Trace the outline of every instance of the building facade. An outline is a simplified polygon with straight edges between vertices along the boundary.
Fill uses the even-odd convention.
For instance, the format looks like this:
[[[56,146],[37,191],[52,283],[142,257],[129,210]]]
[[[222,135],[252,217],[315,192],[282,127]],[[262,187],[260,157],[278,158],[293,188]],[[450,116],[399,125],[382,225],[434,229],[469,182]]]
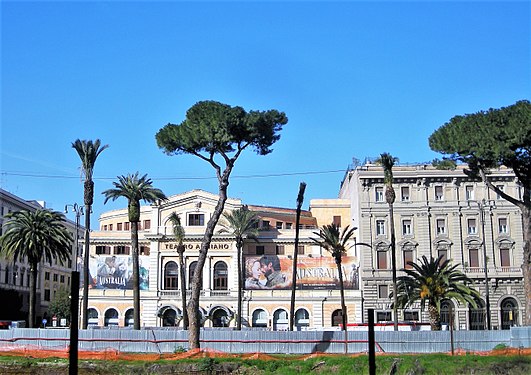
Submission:
[[[6,308],[0,309],[0,320],[27,320],[29,309],[29,298],[30,268],[25,259],[20,259],[16,262],[0,256],[0,292],[4,296],[3,301],[10,301]],[[42,318],[48,318],[46,323],[52,325],[52,321],[47,314],[48,306],[60,289],[65,288],[69,290],[71,281],[72,262],[68,260],[65,264],[55,261],[51,264],[43,261],[39,265],[37,283],[36,310],[37,326],[42,323]],[[25,200],[0,188],[0,236],[2,233],[5,220],[4,216],[11,212],[23,210],[32,211],[45,208],[45,203]],[[74,239],[77,228],[79,239],[83,234],[83,227],[76,226],[75,222],[66,219],[65,225],[71,232]]]
[[[396,264],[398,270],[408,267],[407,261],[416,261],[423,256],[448,259],[473,280],[474,286],[481,294],[480,305],[476,310],[452,300],[444,301],[441,307],[442,324],[449,324],[449,312],[454,311],[455,329],[462,329],[503,329],[522,324],[525,297],[521,265],[523,261],[523,237],[521,212],[518,208],[496,194],[482,182],[468,178],[462,165],[453,170],[439,170],[427,165],[399,166],[393,168],[396,201],[393,206],[394,226],[396,237]],[[368,308],[375,309],[377,322],[390,322],[394,320],[390,295],[392,284],[389,207],[385,200],[384,174],[381,166],[370,163],[348,171],[341,185],[339,196],[351,202],[351,223],[358,228],[358,241],[370,244],[370,248],[360,247],[360,262],[365,322]],[[489,174],[490,181],[509,195],[520,197],[523,192],[513,172],[509,169],[501,168]],[[398,321],[428,321],[427,314],[418,305],[398,312]]]
[[[190,293],[190,281],[193,276],[205,228],[217,203],[218,196],[201,190],[196,190],[172,196],[166,201],[156,205],[142,207],[139,238],[140,252],[141,326],[182,326],[181,295]],[[243,257],[245,285],[242,306],[242,325],[280,331],[288,329],[290,309],[296,217],[296,211],[292,209],[248,205],[249,209],[256,213],[259,219],[259,236],[257,241],[246,240],[243,250]],[[350,219],[350,201],[333,199],[311,201],[312,211],[302,211],[299,229],[296,305],[294,321],[297,329],[320,329],[339,326],[341,319],[341,306],[337,269],[332,257],[312,240],[319,225],[332,221],[348,223]],[[132,324],[133,305],[131,285],[130,228],[126,208],[103,213],[100,218],[100,230],[92,233],[90,248],[91,257],[90,270],[92,283],[89,295],[89,324],[100,326],[127,326]],[[203,327],[235,327],[235,314],[237,307],[237,282],[238,278],[236,244],[234,238],[222,231],[218,223],[209,251],[202,277],[200,305]],[[362,321],[361,298],[357,256],[353,247],[343,261],[343,270],[350,277],[345,283],[345,288],[349,322]],[[186,278],[181,280],[179,270],[179,257],[169,217],[172,212],[178,213],[185,231],[184,251]],[[239,199],[227,199],[225,213],[243,207]]]

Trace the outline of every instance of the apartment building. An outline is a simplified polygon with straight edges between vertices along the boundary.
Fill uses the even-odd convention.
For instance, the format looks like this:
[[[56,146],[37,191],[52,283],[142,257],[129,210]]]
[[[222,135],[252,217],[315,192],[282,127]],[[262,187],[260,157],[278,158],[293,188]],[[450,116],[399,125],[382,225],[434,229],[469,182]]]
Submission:
[[[0,292],[7,307],[0,309],[0,320],[27,320],[29,309],[29,289],[30,275],[28,263],[23,259],[15,262],[0,256]],[[39,266],[37,283],[36,310],[37,324],[41,324],[43,318],[47,317],[47,310],[57,291],[63,288],[70,288],[72,265],[71,261],[64,264],[56,261],[52,264],[42,261]],[[4,216],[10,212],[23,210],[34,211],[45,207],[45,202],[28,201],[0,188],[0,234],[2,234],[3,226],[5,220]],[[67,220],[66,225],[75,238],[76,225],[73,221]],[[83,236],[84,227],[77,227],[79,239]],[[47,319],[49,324],[53,324],[51,319]]]
[[[188,295],[206,225],[217,203],[218,196],[201,190],[194,190],[172,196],[166,201],[156,205],[142,206],[139,237],[140,251],[141,326],[182,326],[181,293]],[[244,243],[243,256],[245,284],[243,300],[243,326],[282,331],[288,329],[290,309],[296,218],[296,209],[247,205],[259,218],[259,237],[257,241],[249,240]],[[350,201],[337,199],[311,201],[311,211],[302,210],[299,229],[295,326],[299,330],[309,329],[338,328],[341,321],[341,305],[337,269],[332,257],[312,240],[319,226],[333,221],[346,223],[350,222]],[[89,324],[99,326],[127,326],[132,324],[133,308],[131,279],[130,232],[126,208],[103,213],[100,217],[100,230],[92,232],[90,242],[90,269],[92,284],[89,293]],[[237,307],[237,257],[235,239],[218,225],[211,243],[202,277],[202,287],[200,301],[201,324],[205,327],[235,327],[235,314]],[[361,322],[362,316],[357,256],[353,247],[343,261],[344,271],[349,277],[345,284],[349,322]],[[179,215],[186,234],[184,251],[186,279],[180,280],[177,246],[168,217],[173,211]],[[229,198],[225,205],[225,213],[242,207],[242,200]]]
[[[446,325],[450,322],[449,311],[454,311],[455,329],[464,329],[503,329],[522,324],[525,297],[521,265],[523,261],[523,237],[521,212],[518,208],[496,194],[480,181],[472,179],[465,174],[463,165],[454,170],[439,170],[429,165],[397,165],[393,169],[396,198],[394,205],[394,226],[396,237],[396,262],[398,270],[409,267],[407,261],[415,261],[423,256],[448,258],[472,279],[475,287],[481,294],[480,306],[476,310],[452,300],[444,301],[441,307],[441,322]],[[389,207],[385,200],[384,174],[381,166],[368,163],[348,170],[341,185],[339,197],[351,201],[351,223],[359,228],[357,241],[370,244],[372,248],[360,247],[360,266],[365,322],[368,308],[375,309],[377,322],[392,322],[394,318],[389,296],[392,289]],[[489,175],[489,180],[509,195],[520,197],[523,192],[513,172],[505,168],[500,168]],[[397,312],[399,321],[428,322],[427,313],[417,305]]]

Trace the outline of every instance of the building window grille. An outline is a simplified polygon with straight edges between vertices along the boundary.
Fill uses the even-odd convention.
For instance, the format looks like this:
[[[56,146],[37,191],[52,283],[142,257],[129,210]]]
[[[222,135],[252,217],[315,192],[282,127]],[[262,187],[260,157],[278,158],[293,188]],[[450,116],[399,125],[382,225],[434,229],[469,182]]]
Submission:
[[[383,220],[377,220],[376,223],[376,233],[378,236],[382,236],[386,234],[385,221]]]
[[[384,192],[383,187],[376,187],[375,190],[375,198],[376,202],[383,202],[384,200]]]
[[[191,214],[188,214],[188,225],[191,226],[204,226],[204,214],[193,213],[189,213]]]

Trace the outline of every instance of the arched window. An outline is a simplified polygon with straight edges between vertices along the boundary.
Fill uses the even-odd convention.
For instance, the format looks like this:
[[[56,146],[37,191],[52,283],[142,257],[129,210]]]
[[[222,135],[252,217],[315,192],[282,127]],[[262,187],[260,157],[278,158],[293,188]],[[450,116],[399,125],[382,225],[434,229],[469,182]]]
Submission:
[[[178,267],[176,263],[172,261],[171,261],[167,263],[166,264],[164,268],[164,289],[170,290],[174,290],[178,289],[178,276],[179,272]]]
[[[332,326],[339,326],[343,323],[342,318],[343,314],[341,309],[340,309],[333,311],[331,318],[332,321],[331,322]]]
[[[286,310],[281,309],[274,311],[273,318],[273,330],[278,331],[284,331],[288,330],[289,326],[289,322],[288,313]]]
[[[309,314],[307,310],[301,308],[296,311],[295,316],[295,325],[299,331],[300,329],[301,331],[302,327],[309,327],[309,322],[310,322],[309,318]]]
[[[228,327],[229,325],[229,319],[230,321],[228,314],[226,310],[222,308],[217,308],[212,314],[213,327]]]
[[[107,326],[118,326],[119,324],[119,315],[117,310],[113,308],[111,308],[106,311],[104,317],[105,315],[104,325]]]
[[[195,261],[191,263],[189,267],[189,272],[188,277],[189,275],[188,282],[188,289],[191,289],[191,285],[195,272],[196,267],[197,265],[197,261]],[[200,280],[200,287],[202,290],[202,280]]]
[[[485,306],[482,300],[477,302],[477,308],[473,308],[469,305],[469,330],[485,330],[486,326],[486,311]]]
[[[216,263],[215,263],[214,267],[213,288],[215,290],[227,290],[228,288],[228,271],[227,264],[224,262],[220,261]]]
[[[134,325],[134,309],[128,309],[125,314],[124,321],[124,326],[130,326]]]
[[[167,308],[164,312],[162,316],[162,326],[165,327],[169,327],[176,326],[177,320],[177,313],[175,309],[171,308]]]
[[[502,301],[501,306],[501,329],[503,330],[510,329],[510,327],[517,325],[518,321],[518,306],[516,301],[512,298],[507,298]]]
[[[262,309],[258,309],[253,312],[252,317],[252,326],[255,327],[267,327],[268,325],[268,316],[266,311]]]
[[[450,327],[450,321],[451,317],[450,313],[452,316],[454,324],[455,324],[455,313],[453,312],[454,308],[453,304],[450,300],[445,300],[441,302],[440,313],[440,322],[442,326],[446,325],[446,326]]]
[[[89,308],[87,312],[88,321],[88,325],[91,326],[97,326],[98,324],[98,320],[99,316],[97,310],[93,308]]]

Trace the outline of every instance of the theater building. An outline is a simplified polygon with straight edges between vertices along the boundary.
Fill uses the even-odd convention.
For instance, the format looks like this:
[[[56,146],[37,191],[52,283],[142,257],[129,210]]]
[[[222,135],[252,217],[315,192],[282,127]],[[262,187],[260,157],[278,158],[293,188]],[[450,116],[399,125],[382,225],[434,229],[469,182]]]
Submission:
[[[448,325],[451,310],[454,314],[455,329],[506,329],[515,325],[521,325],[524,314],[525,298],[522,269],[523,257],[523,247],[522,214],[518,208],[495,193],[482,182],[468,177],[461,166],[454,170],[440,170],[428,165],[397,165],[393,169],[396,198],[394,205],[394,226],[396,237],[396,258],[398,270],[409,267],[407,261],[415,261],[423,256],[443,257],[459,265],[459,269],[474,281],[474,287],[482,294],[477,310],[449,299],[443,302],[441,308],[442,323]],[[375,309],[377,322],[390,322],[394,320],[390,295],[392,284],[389,207],[385,200],[384,174],[382,167],[371,163],[350,168],[342,183],[339,196],[351,202],[352,224],[359,228],[357,240],[372,245],[360,248],[360,263],[363,297],[366,320],[368,307]],[[523,190],[511,169],[501,168],[493,171],[488,177],[494,185],[515,198],[522,199]],[[418,304],[405,310],[398,310],[398,321],[428,321],[427,313],[422,311]]]
[[[201,243],[206,225],[214,210],[219,196],[200,190],[170,196],[166,202],[142,207],[139,237],[140,255],[141,327],[181,326],[181,293],[190,293],[190,281],[194,273]],[[258,241],[249,240],[245,242],[243,253],[245,286],[242,305],[242,325],[280,331],[288,329],[290,308],[295,237],[296,211],[292,209],[247,205],[260,218]],[[338,327],[341,321],[341,306],[337,269],[332,256],[312,240],[319,226],[333,222],[345,225],[350,224],[350,201],[343,199],[311,200],[309,211],[302,211],[300,222],[296,292],[295,327],[300,330]],[[90,259],[89,324],[97,326],[127,326],[132,324],[133,310],[132,289],[130,284],[132,271],[130,228],[126,208],[107,212],[99,216],[100,230],[90,233]],[[235,314],[237,307],[237,257],[235,240],[218,226],[212,240],[203,272],[200,302],[201,323],[205,327],[235,327]],[[362,293],[360,289],[358,249],[354,246],[343,259],[344,284],[349,323],[362,322]],[[172,227],[168,218],[173,211],[179,215],[186,234],[184,251],[186,279],[180,280],[178,246],[172,235]],[[241,200],[229,198],[225,205],[225,213],[243,207]]]

